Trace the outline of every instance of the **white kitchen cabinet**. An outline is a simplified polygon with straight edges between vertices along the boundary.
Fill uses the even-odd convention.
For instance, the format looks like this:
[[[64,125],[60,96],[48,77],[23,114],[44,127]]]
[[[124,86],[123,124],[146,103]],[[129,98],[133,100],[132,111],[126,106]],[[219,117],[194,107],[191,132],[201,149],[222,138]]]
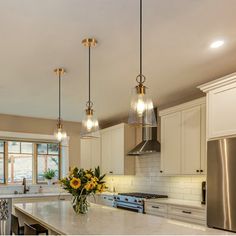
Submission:
[[[206,224],[206,214],[205,210],[201,209],[199,209],[183,206],[168,205],[168,218],[171,219],[183,221],[191,223],[199,224],[204,225]]]
[[[182,111],[182,148],[181,146],[182,154],[182,173],[187,174],[192,174],[196,172],[196,170],[200,171],[201,151],[201,109],[200,105],[199,105],[192,108],[188,109]]]
[[[160,111],[161,121],[161,172],[164,175],[182,175],[205,174],[206,146],[205,121],[206,123],[205,110],[205,98],[201,98],[187,103]]]
[[[206,93],[207,97],[207,139],[213,139],[226,136],[236,136],[236,112],[235,108],[236,100],[236,73],[232,74],[228,75],[221,78],[202,85],[198,87],[204,92]]]
[[[80,141],[81,149],[80,162],[80,166],[85,169],[93,169],[96,167],[101,165],[101,161],[100,144],[100,138],[95,138],[93,139],[81,139]]]
[[[206,223],[206,213],[205,209],[188,206],[184,206],[171,204],[160,203],[152,202],[145,202],[145,213],[148,214],[166,218],[176,220],[192,223],[203,225],[207,224]]]
[[[126,174],[131,175],[135,174],[135,158],[131,156],[127,156],[128,151],[130,151],[135,145],[135,128],[131,127],[126,124],[122,123],[122,124],[117,125],[101,130],[101,162],[102,172],[104,173],[118,175],[122,175]]]
[[[161,120],[161,170],[165,174],[180,174],[181,170],[181,114],[180,112],[176,112],[162,117]]]
[[[145,213],[147,214],[159,216],[167,218],[168,216],[168,208],[166,204],[153,203],[149,203],[145,202]]]

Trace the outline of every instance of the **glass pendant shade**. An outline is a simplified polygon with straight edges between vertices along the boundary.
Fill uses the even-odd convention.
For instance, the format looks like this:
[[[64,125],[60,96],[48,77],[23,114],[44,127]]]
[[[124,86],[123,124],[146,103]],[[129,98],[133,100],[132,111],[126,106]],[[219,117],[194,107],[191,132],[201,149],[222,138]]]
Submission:
[[[85,116],[84,117],[82,121],[82,125],[80,135],[81,138],[98,138],[100,137],[99,128],[99,123],[97,119],[94,114],[93,109],[93,103],[91,100],[91,65],[90,61],[91,55],[91,47],[95,47],[97,43],[97,40],[93,38],[87,38],[82,41],[82,43],[83,45],[88,48],[88,70],[88,100],[86,104]]]
[[[59,94],[58,99],[58,117],[57,126],[54,132],[54,135],[59,142],[60,142],[67,138],[67,135],[64,129],[63,128],[61,116],[61,82],[62,76],[65,72],[64,68],[58,68],[54,69],[54,71],[58,77],[58,90]]]
[[[86,113],[82,121],[81,134],[81,138],[98,138],[100,137],[99,128],[99,123],[96,117],[94,116],[93,111],[94,110],[90,110],[86,109]]]
[[[60,142],[67,138],[67,135],[65,130],[64,130],[62,125],[60,124],[58,124],[56,130],[54,131],[54,135],[59,142]]]
[[[148,97],[147,93],[147,89],[148,88],[144,87],[145,92],[139,92],[137,88],[139,86],[137,86],[132,90],[132,95],[130,107],[128,122],[131,125],[139,126],[152,127],[156,127],[157,123],[155,114],[152,100]]]
[[[143,74],[142,63],[142,0],[140,0],[140,59],[140,72],[138,76],[136,78],[138,85],[134,88],[131,100],[130,110],[129,114],[128,123],[131,125],[146,127],[156,127],[157,123],[155,114],[152,100],[148,97],[147,92],[147,88],[144,84],[146,80],[146,78]]]

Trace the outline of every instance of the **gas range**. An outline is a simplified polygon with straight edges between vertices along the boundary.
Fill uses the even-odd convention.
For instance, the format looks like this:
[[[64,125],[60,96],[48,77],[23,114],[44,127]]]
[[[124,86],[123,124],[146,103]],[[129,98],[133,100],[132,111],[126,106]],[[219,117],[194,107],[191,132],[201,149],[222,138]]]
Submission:
[[[140,193],[134,192],[136,193],[120,193],[114,197],[114,207],[142,213],[144,212],[144,200],[147,199],[168,198],[167,197],[169,196],[165,195],[155,194],[144,193]]]

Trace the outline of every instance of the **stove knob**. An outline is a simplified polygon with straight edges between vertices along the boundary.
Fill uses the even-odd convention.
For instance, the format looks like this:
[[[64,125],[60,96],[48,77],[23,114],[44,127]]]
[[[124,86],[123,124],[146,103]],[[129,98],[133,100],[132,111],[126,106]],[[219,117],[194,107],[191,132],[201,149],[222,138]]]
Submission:
[[[137,200],[136,199],[133,201],[137,203]]]
[[[128,201],[128,198],[125,198],[125,201]]]
[[[120,197],[116,197],[117,200],[120,200]]]
[[[140,201],[139,199],[138,203],[142,203],[141,199]]]

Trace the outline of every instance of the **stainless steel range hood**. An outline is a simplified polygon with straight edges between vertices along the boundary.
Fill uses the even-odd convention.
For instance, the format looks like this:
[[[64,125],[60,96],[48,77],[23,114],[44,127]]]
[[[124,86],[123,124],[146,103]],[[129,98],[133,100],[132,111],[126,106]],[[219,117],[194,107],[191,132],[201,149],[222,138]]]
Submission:
[[[133,156],[138,156],[160,152],[160,144],[157,140],[157,127],[143,127],[142,130],[142,142],[140,143],[128,153],[128,155]],[[155,109],[156,119],[157,117],[157,109]]]

